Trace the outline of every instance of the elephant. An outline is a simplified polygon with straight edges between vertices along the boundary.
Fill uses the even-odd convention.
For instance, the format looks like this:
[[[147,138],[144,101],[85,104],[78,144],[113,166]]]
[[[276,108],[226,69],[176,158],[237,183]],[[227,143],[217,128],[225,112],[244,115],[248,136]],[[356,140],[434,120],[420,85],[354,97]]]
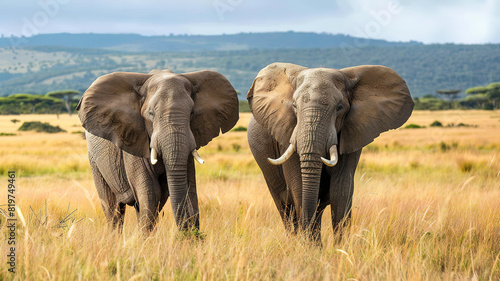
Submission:
[[[77,106],[78,114],[86,134],[89,160],[95,185],[106,218],[113,229],[123,230],[123,221],[126,205],[135,207],[140,228],[147,232],[153,230],[159,214],[170,195],[176,225],[180,230],[195,229],[199,230],[199,211],[196,184],[194,159],[204,163],[196,150],[206,145],[221,132],[225,133],[235,125],[239,118],[239,104],[236,92],[229,81],[219,73],[207,70],[189,73],[177,74],[167,70],[154,70],[149,73],[114,72],[97,78],[85,92]]]
[[[247,96],[252,114],[248,127],[247,138],[252,153],[263,175],[274,202],[278,210],[286,230],[296,233],[299,229],[310,239],[321,244],[321,218],[326,206],[331,205],[332,224],[335,233],[341,238],[341,231],[350,219],[354,184],[354,176],[360,157],[362,148],[370,143],[383,132],[397,128],[404,124],[411,114],[414,104],[405,81],[392,69],[382,66],[365,65],[346,68],[338,70],[327,68],[310,68],[288,63],[273,63],[262,69],[255,78]]]

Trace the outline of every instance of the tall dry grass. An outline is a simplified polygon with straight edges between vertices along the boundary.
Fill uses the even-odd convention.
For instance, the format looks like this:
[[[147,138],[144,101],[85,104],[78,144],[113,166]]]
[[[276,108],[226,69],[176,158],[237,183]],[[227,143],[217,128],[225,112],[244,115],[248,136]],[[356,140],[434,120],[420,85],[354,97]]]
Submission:
[[[134,208],[127,208],[123,234],[114,233],[108,229],[96,194],[86,156],[86,142],[71,131],[79,131],[77,118],[44,116],[51,124],[60,126],[69,132],[55,135],[30,133],[0,137],[0,186],[7,186],[6,171],[14,169],[17,173],[17,203],[26,221],[25,225],[19,220],[16,240],[17,272],[14,276],[7,271],[8,265],[1,260],[0,280],[31,280],[360,280],[500,280],[500,270],[500,112],[471,111],[467,112],[415,112],[408,122],[427,127],[423,129],[399,130],[385,133],[363,152],[356,176],[352,223],[339,242],[333,234],[328,208],[323,219],[323,248],[312,245],[301,236],[286,233],[258,168],[252,159],[244,132],[232,132],[218,138],[199,152],[207,163],[197,167],[202,240],[177,231],[170,206],[166,205],[156,230],[146,238],[137,229]],[[455,122],[456,116],[480,127],[440,128],[428,127],[436,119],[445,124]],[[0,117],[0,132],[15,132],[15,127],[10,125],[12,117]],[[6,220],[1,216],[2,236],[7,237]],[[246,126],[250,115],[244,114],[238,125]],[[0,191],[0,203],[6,202],[6,187]],[[0,242],[2,257],[8,250],[7,242]],[[20,116],[28,121],[39,120],[39,116]]]

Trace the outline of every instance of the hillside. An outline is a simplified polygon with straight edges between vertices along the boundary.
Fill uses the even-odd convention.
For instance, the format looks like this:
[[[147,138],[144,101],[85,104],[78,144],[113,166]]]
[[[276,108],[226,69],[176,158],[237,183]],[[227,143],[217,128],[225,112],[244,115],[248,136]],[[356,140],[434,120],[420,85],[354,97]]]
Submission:
[[[42,34],[27,38],[0,38],[0,47],[9,47],[20,48],[38,46],[55,46],[67,48],[88,48],[132,52],[183,52],[229,50],[276,49],[330,48],[352,46],[396,46],[417,45],[422,44],[417,42],[390,42],[383,40],[365,39],[339,34],[296,32],[288,32],[256,33],[242,33],[230,35],[181,35],[159,36],[143,36],[135,34],[71,34],[67,33],[51,34]]]
[[[29,46],[14,48],[6,47],[0,48],[0,97],[22,92],[43,94],[49,91],[67,89],[85,90],[99,75],[115,71],[147,72],[155,68],[167,68],[179,73],[207,69],[218,71],[226,76],[237,90],[241,92],[243,99],[258,71],[270,63],[278,61],[294,63],[310,67],[327,67],[339,69],[350,66],[365,64],[379,64],[388,66],[396,70],[406,81],[414,97],[419,97],[429,94],[434,94],[437,89],[462,89],[462,94],[469,87],[484,85],[500,80],[500,44],[478,45],[432,45],[393,43],[383,41],[387,45],[359,47],[344,44],[333,47],[309,47],[321,45],[319,38],[333,38],[332,35],[297,33],[279,33],[275,34],[248,34],[211,36],[200,36],[199,45],[215,44],[217,38],[227,38],[224,44],[236,44],[241,36],[240,44],[246,44],[244,38],[253,37],[252,49],[232,50],[221,50],[145,52],[128,52],[112,50],[111,45],[95,45],[97,41],[93,43],[75,40],[89,35],[76,36],[74,40],[67,41],[68,46],[57,46],[58,41],[51,42],[56,46]],[[113,46],[123,46],[134,35],[116,35]],[[48,44],[52,41],[38,41],[51,35],[29,38],[32,44]],[[310,36],[319,40],[304,40],[293,43],[285,43],[295,40],[301,36]],[[192,40],[198,36],[170,36]],[[286,45],[295,48],[272,48],[273,43],[276,47]],[[136,35],[138,39],[150,38]],[[281,36],[285,36],[282,41],[278,40]],[[222,46],[222,40],[217,46]]]

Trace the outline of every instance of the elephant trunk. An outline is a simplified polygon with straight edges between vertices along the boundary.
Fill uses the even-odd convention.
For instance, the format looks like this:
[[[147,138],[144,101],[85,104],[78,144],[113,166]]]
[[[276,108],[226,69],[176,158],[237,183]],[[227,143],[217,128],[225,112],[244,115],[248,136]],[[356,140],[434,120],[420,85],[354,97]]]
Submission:
[[[167,175],[167,183],[171,200],[172,207],[176,223],[180,229],[199,228],[199,217],[195,178],[194,177],[194,156],[191,154],[195,147],[194,137],[188,129],[171,126],[166,127],[168,128],[163,128],[162,133],[163,137],[160,143],[164,163]]]
[[[304,229],[309,231],[315,218],[316,209],[317,209],[319,193],[321,174],[322,167],[322,163],[319,159],[320,155],[312,153],[314,154],[305,153],[300,156],[302,180],[302,214],[301,212],[303,230]]]
[[[329,130],[327,124],[322,124],[317,120],[321,120],[321,111],[317,109],[311,109],[306,111],[303,119],[303,123],[298,124],[299,131],[297,137],[297,151],[300,158],[300,162],[302,178],[302,225],[305,230],[310,231],[314,222],[319,200],[319,194],[321,175],[323,163],[321,158],[327,154],[327,146],[329,142],[328,137]]]

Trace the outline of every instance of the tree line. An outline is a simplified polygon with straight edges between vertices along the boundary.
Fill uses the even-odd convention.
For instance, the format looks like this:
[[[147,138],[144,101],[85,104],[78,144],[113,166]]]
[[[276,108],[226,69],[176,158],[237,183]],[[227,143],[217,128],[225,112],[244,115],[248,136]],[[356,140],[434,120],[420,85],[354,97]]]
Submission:
[[[153,69],[169,69],[178,73],[209,69],[217,71],[226,76],[237,90],[246,93],[260,70],[272,62],[288,62],[310,67],[325,67],[338,69],[363,64],[373,64],[384,65],[392,68],[405,79],[414,98],[435,94],[436,89],[448,89],[452,88],[465,89],[478,85],[486,85],[495,81],[500,81],[500,44],[472,45],[426,45],[375,47],[316,48],[304,49],[255,49],[236,51],[170,52],[153,52],[131,53],[101,50],[46,47],[17,48],[16,54],[0,48],[0,54],[14,58],[0,69],[0,97],[18,93],[32,93],[41,94],[52,90],[75,89],[83,92],[98,76],[115,71],[122,71],[146,73]],[[462,91],[461,98],[466,97]]]
[[[43,95],[21,93],[12,95],[5,97],[0,97],[0,115],[33,114],[56,114],[67,113],[70,115],[75,112],[75,108],[82,94],[79,90],[61,90],[59,91],[51,91]],[[435,92],[439,95],[428,95],[414,98],[415,105],[414,110],[438,110],[461,109],[475,109],[494,110],[500,108],[500,82],[496,82],[485,86],[479,86],[470,88],[465,91],[466,97],[462,99],[456,99],[461,90],[441,90]],[[240,112],[250,112],[247,101],[240,100]],[[240,97],[242,92],[237,92]]]
[[[436,95],[429,94],[419,98],[415,98],[415,110],[436,110],[459,109],[474,109],[495,110],[500,108],[500,82],[496,82],[483,86],[472,87],[465,90],[465,98],[459,99],[458,96],[462,90],[440,90],[436,91]]]
[[[5,97],[0,97],[0,114],[5,115],[30,114],[56,114],[65,113],[72,114],[81,96],[81,92],[76,90],[62,90],[58,91],[52,91],[42,95],[22,93],[15,94]]]

